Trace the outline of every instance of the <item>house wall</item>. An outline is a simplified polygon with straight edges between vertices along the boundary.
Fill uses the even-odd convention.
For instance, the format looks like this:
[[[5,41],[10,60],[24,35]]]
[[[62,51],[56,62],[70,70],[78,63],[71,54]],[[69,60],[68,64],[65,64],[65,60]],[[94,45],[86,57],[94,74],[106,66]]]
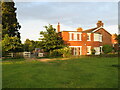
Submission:
[[[81,55],[87,55],[87,46],[92,46],[90,47],[91,49],[95,47],[99,47],[101,44],[102,43],[98,41],[94,41],[94,33],[91,33],[90,36],[90,41],[87,41],[87,33],[82,33],[81,36],[81,41],[71,41],[70,38],[70,33],[68,32],[64,32],[66,31],[62,32],[61,31],[61,35],[66,45],[67,44],[69,46],[73,46],[71,47],[75,46],[76,47],[81,46]],[[72,51],[72,53],[73,53],[73,52]]]
[[[97,32],[98,32],[102,34],[102,45],[101,43],[102,46],[108,44],[108,45],[112,45],[112,42],[111,37],[113,36],[104,29],[102,28],[96,31]]]

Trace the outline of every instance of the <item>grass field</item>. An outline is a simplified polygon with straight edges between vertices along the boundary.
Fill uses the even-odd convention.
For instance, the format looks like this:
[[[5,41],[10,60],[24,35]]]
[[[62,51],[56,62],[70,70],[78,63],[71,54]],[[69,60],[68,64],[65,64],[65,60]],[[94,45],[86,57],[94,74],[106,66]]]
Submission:
[[[68,60],[59,60],[47,62],[34,61],[26,62],[25,60],[21,59],[9,60],[9,62],[5,61],[6,62],[3,62],[3,84],[3,88],[117,88],[118,86],[118,67],[114,67],[111,65],[117,65],[118,63],[118,58],[116,57],[108,58],[110,57],[85,57],[83,58],[72,58]]]

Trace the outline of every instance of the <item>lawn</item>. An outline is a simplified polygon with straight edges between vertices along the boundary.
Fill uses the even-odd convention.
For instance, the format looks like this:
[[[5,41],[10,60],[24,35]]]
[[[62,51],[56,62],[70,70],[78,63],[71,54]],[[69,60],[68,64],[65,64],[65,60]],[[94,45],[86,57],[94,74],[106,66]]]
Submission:
[[[85,57],[81,58],[72,58],[68,60],[57,60],[48,62],[32,61],[28,62],[23,59],[23,60],[21,59],[9,60],[9,62],[5,61],[2,66],[3,72],[3,79],[2,84],[3,82],[3,88],[117,88],[118,86],[118,67],[114,67],[113,65],[117,65],[118,63],[118,58],[116,57],[108,58],[110,57]]]

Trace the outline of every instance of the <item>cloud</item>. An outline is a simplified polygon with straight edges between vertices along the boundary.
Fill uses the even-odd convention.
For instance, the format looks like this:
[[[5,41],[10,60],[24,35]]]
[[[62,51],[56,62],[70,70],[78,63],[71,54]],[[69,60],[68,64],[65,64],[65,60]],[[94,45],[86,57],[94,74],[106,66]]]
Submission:
[[[116,34],[114,33],[118,34],[118,25],[113,25],[105,27],[104,27],[106,30],[112,34]]]
[[[117,3],[101,2],[97,3],[98,2],[73,2],[75,3],[67,2],[48,2],[50,3],[44,2],[39,2],[41,3],[36,2],[32,3],[22,2],[23,3],[17,2],[16,5],[18,9],[18,18],[22,20],[34,20],[34,19],[47,21],[48,22],[55,23],[59,21],[60,22],[64,22],[64,24],[69,25],[71,25],[71,22],[73,25],[78,24],[89,24],[94,22],[98,20],[98,19],[102,19],[102,20],[110,22],[110,20],[112,24],[116,23],[115,20],[117,20]]]
[[[21,33],[22,38],[23,42],[26,38],[34,39],[32,40],[38,40],[39,36],[39,31],[44,29],[42,27],[48,24],[51,24],[56,26],[59,21],[61,24],[61,29],[64,30],[74,30],[78,27],[82,27],[83,29],[87,29],[95,27],[98,20],[102,20],[104,24],[105,27],[109,27],[106,29],[111,33],[113,32],[113,28],[117,34],[116,24],[117,26],[118,22],[118,3],[116,2],[16,2],[17,12],[17,17],[22,27],[20,31]]]

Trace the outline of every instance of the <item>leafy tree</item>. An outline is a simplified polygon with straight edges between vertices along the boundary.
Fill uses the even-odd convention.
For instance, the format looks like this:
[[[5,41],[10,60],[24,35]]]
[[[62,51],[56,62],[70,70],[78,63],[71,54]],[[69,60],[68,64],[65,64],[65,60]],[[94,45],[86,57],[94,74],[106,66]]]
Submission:
[[[41,48],[41,42],[39,41],[35,41],[27,39],[26,40],[24,44],[24,51],[30,51],[30,52],[34,50],[36,49],[34,48]]]
[[[112,46],[108,45],[103,45],[103,48],[102,49],[105,54],[106,54],[112,51],[113,50]]]
[[[54,28],[53,27],[53,26],[49,24],[49,26],[45,26],[46,30],[46,32],[41,31],[40,34],[43,35],[44,38],[40,39],[42,40],[41,44],[42,42],[42,49],[44,49],[44,51],[49,52],[54,50],[57,49],[63,48],[65,45],[64,44],[64,40],[63,42],[61,35],[60,37],[59,33],[56,33],[56,29]]]
[[[119,45],[120,45],[120,34],[118,35],[116,35],[116,39]]]
[[[2,50],[3,54],[3,55],[10,52],[18,52],[22,50],[22,45],[23,44],[19,43],[19,38],[17,37],[9,37],[9,35],[7,33],[2,41],[2,48],[3,52]]]
[[[24,41],[24,51],[29,51],[29,45],[32,44],[30,40],[29,39],[26,39],[25,43]]]
[[[13,2],[4,2],[4,0],[3,0],[1,4],[2,8],[2,37],[4,40],[5,35],[8,34],[10,38],[11,37],[15,37],[15,36],[19,38],[20,40],[20,33],[18,31],[21,27],[18,22],[16,16],[16,11],[15,13],[16,9],[15,6],[14,8],[15,4],[12,0],[9,0]]]
[[[118,43],[118,54],[120,54],[120,34],[118,35],[117,35],[116,39]]]

